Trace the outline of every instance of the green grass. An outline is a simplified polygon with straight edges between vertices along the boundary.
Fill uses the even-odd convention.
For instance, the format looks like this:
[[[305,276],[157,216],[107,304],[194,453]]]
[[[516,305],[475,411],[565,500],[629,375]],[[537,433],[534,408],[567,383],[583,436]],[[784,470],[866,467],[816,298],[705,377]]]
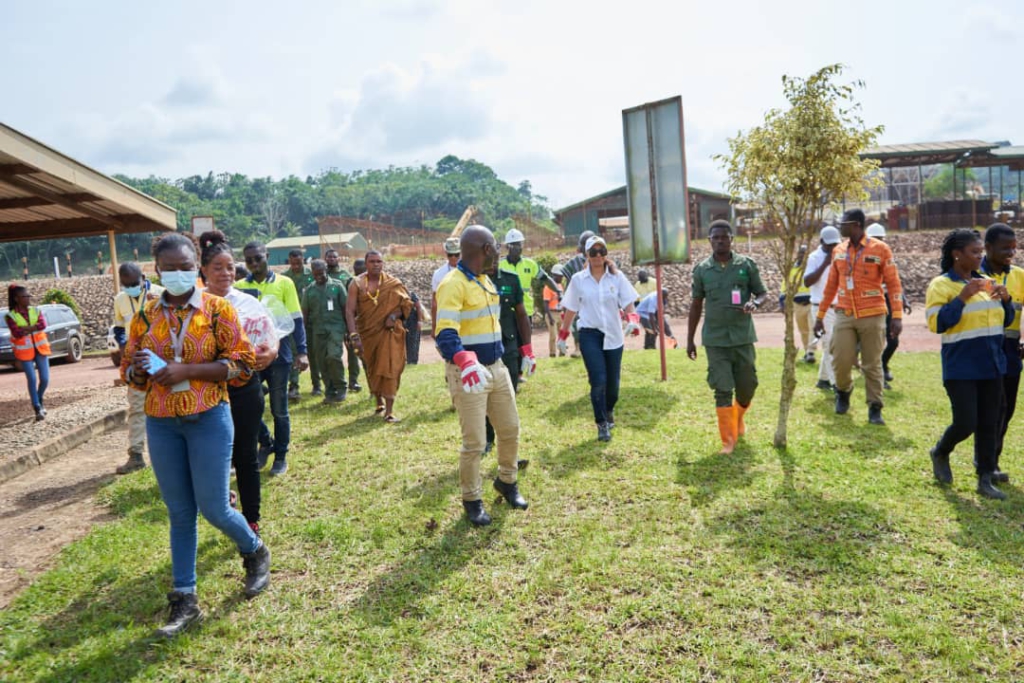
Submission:
[[[949,415],[935,354],[897,354],[895,391],[887,393],[886,428],[868,426],[860,380],[850,416],[834,416],[829,397],[813,388],[815,368],[801,366],[787,452],[771,448],[782,351],[760,351],[761,391],[747,419],[749,433],[733,455],[720,457],[703,355],[697,364],[670,352],[669,383],[660,383],[656,353],[628,352],[614,440],[605,446],[596,441],[581,361],[542,359],[540,372],[520,392],[522,456],[532,461],[520,480],[531,509],[513,512],[485,497],[495,523],[484,531],[470,528],[461,518],[457,479],[457,428],[438,365],[408,368],[397,408],[404,421],[391,427],[374,418],[365,393],[332,410],[306,401],[294,413],[294,447],[289,474],[264,486],[264,535],[274,554],[272,589],[253,601],[241,600],[241,564],[229,541],[201,521],[199,559],[200,594],[208,618],[202,627],[168,644],[149,637],[162,622],[170,576],[166,515],[149,470],[105,487],[101,495],[120,517],[65,550],[57,563],[0,616],[0,681],[606,680],[617,681],[745,680],[856,681],[1020,680],[1024,675],[1024,598],[1022,594],[1024,494],[1012,484],[1003,503],[980,500],[974,493],[969,441],[954,456],[955,485],[947,491],[932,484],[928,453]],[[1005,469],[1024,477],[1015,456],[1021,440],[1020,420],[1009,435]],[[484,476],[494,477],[495,458],[488,455]]]

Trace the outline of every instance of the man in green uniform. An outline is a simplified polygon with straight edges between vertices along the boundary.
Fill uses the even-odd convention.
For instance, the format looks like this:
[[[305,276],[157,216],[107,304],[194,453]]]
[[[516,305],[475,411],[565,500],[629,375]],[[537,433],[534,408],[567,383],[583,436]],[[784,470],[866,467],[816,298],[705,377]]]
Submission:
[[[340,281],[347,291],[353,275],[340,266],[338,252],[332,248],[324,252],[324,259],[327,265],[327,274],[330,278]],[[346,343],[349,379],[348,390],[354,393],[361,391],[361,386],[358,382],[360,371],[360,361],[351,343]],[[362,258],[353,263],[354,268]]]
[[[520,279],[515,273],[498,269],[495,273],[486,273],[493,276],[495,286],[500,298],[500,312],[499,316],[504,352],[501,358],[509,372],[514,392],[518,392],[519,383],[535,371],[536,362],[532,349],[532,328],[524,303],[524,293]],[[495,433],[491,423],[487,419],[485,454],[491,451],[494,445]],[[519,466],[524,467],[526,461],[519,461]]]
[[[695,333],[707,299],[707,312],[702,331],[702,342],[708,357],[708,384],[714,390],[719,431],[723,446],[721,454],[732,453],[739,436],[745,433],[743,417],[753,398],[758,384],[754,344],[757,340],[751,314],[762,305],[767,293],[754,260],[732,252],[732,226],[725,220],[716,220],[709,227],[709,240],[713,254],[696,266],[692,274],[692,301],[688,321],[687,353],[690,360],[697,360]]]
[[[523,304],[528,317],[532,316],[534,311],[534,301],[532,291],[533,280],[536,279],[560,295],[562,291],[556,283],[536,261],[522,255],[525,237],[518,229],[512,228],[506,233],[504,242],[508,251],[507,256],[500,261],[498,270],[516,274],[519,278],[523,294]]]
[[[314,282],[305,291],[302,298],[303,318],[307,326],[307,339],[313,340],[313,347],[325,386],[324,403],[338,403],[345,400],[347,393],[342,357],[347,330],[345,315],[345,306],[347,299],[347,288],[338,281],[328,277],[326,262],[316,258],[310,265]]]
[[[301,299],[305,290],[313,281],[313,277],[309,268],[305,267],[302,249],[292,249],[288,255],[289,269],[282,274],[290,279],[295,285],[297,295]],[[315,350],[312,346],[312,339],[307,336],[307,343],[309,347],[309,368],[312,385],[312,396],[322,396],[320,385],[320,375],[316,359],[317,355]],[[299,388],[300,371],[293,367],[289,377],[289,389],[288,396],[289,400],[296,400],[300,399]],[[289,339],[293,353],[295,353],[294,343]]]

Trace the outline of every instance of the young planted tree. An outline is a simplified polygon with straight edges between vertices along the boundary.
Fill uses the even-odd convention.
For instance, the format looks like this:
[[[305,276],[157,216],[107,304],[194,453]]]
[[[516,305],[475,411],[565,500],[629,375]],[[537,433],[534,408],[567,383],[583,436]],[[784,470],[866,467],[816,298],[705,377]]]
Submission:
[[[782,77],[783,89],[790,108],[770,110],[766,115],[763,124],[728,140],[729,154],[715,156],[728,174],[728,191],[740,201],[760,205],[769,224],[775,226],[774,238],[769,242],[771,257],[787,282],[785,301],[785,350],[778,420],[774,441],[776,447],[786,447],[789,411],[796,384],[796,355],[793,298],[800,287],[804,269],[793,267],[800,246],[806,246],[809,252],[818,246],[818,233],[826,213],[837,211],[840,201],[861,201],[867,198],[867,189],[877,182],[877,162],[860,158],[858,153],[874,144],[882,130],[881,126],[867,128],[859,115],[859,106],[854,98],[855,90],[864,87],[862,82],[839,84],[835,82],[843,70],[842,65],[834,64],[823,68],[806,78]]]

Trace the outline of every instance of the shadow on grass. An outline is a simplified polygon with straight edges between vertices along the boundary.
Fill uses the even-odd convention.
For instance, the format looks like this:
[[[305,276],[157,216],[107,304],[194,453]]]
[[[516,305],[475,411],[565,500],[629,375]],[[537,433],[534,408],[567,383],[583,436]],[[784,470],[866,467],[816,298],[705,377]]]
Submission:
[[[638,429],[650,429],[665,419],[675,404],[679,402],[679,397],[657,388],[622,387],[615,410],[615,420],[618,425]],[[544,416],[551,425],[575,427],[583,417],[592,435],[596,439],[596,428],[593,422],[593,412],[588,392],[583,395],[565,402],[547,411]]]
[[[91,497],[97,490],[113,481],[115,477],[114,472],[104,472],[70,485],[39,488],[28,492],[17,498],[14,502],[14,508],[7,512],[0,514],[0,518],[10,518],[19,516],[25,512],[59,501],[63,504],[69,504]]]
[[[952,536],[950,540],[961,547],[975,552],[995,563],[1011,567],[1016,571],[1024,562],[1024,511],[1018,503],[1022,497],[1021,491],[1012,485],[1003,483],[998,487],[1009,495],[1007,501],[988,500],[975,493],[966,498],[950,488],[942,487],[943,495],[950,506],[960,527],[960,531]]]
[[[168,642],[151,634],[165,622],[167,603],[159,587],[166,585],[171,575],[170,563],[168,559],[141,576],[122,582],[116,567],[111,567],[89,579],[82,577],[79,592],[64,609],[48,618],[33,630],[39,637],[21,643],[5,653],[7,661],[13,668],[29,658],[46,657],[46,673],[34,679],[39,683],[51,683],[86,680],[103,682],[127,681],[170,656],[183,640],[202,633],[204,626],[196,627],[174,641],[175,646],[163,645]],[[235,551],[227,540],[219,537],[202,542],[197,557],[197,572],[200,577],[210,572]],[[110,632],[133,628],[141,623],[147,634],[134,637],[110,638]],[[220,618],[242,599],[233,596],[217,605],[216,618]],[[212,618],[209,610],[205,609],[207,626]],[[98,649],[92,641],[108,643]],[[240,571],[238,596],[242,596]]]
[[[507,515],[520,513],[509,509],[506,504],[494,505],[494,498],[485,494],[484,503],[493,520],[490,526],[483,528],[472,527],[463,515],[449,525],[445,531],[429,545],[408,557],[372,582],[353,605],[352,616],[373,625],[388,626],[398,619],[417,619],[423,616],[420,601],[432,594],[449,576],[465,567],[477,553],[488,549],[498,540]]]
[[[755,478],[750,470],[754,462],[754,452],[751,446],[740,440],[732,454],[715,453],[692,463],[686,461],[681,455],[677,462],[677,483],[687,488],[694,506],[703,507],[715,501],[722,493],[733,489],[749,487]]]
[[[167,523],[167,513],[156,480],[151,479],[149,484],[143,488],[121,487],[106,491],[101,499],[108,506],[118,515],[124,517],[132,516],[141,521],[149,523]]]
[[[864,584],[877,582],[879,569],[888,565],[887,558],[901,554],[905,546],[898,529],[890,526],[884,513],[864,503],[828,500],[816,495],[783,490],[781,496],[774,501],[728,515],[711,522],[708,527],[711,532],[728,538],[728,546],[741,555],[749,566],[781,571],[797,581],[815,580],[820,577],[831,575],[845,583]]]

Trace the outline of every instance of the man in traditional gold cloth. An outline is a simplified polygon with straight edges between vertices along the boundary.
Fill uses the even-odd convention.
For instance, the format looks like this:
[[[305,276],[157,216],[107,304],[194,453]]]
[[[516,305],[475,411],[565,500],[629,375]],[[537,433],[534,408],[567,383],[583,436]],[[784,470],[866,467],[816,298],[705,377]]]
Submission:
[[[412,302],[405,287],[399,279],[383,272],[384,261],[381,252],[371,250],[365,255],[366,272],[352,279],[349,285],[346,312],[350,341],[363,361],[370,389],[376,401],[376,414],[383,413],[385,422],[399,422],[392,409],[406,361],[405,330],[403,322],[411,312]]]

